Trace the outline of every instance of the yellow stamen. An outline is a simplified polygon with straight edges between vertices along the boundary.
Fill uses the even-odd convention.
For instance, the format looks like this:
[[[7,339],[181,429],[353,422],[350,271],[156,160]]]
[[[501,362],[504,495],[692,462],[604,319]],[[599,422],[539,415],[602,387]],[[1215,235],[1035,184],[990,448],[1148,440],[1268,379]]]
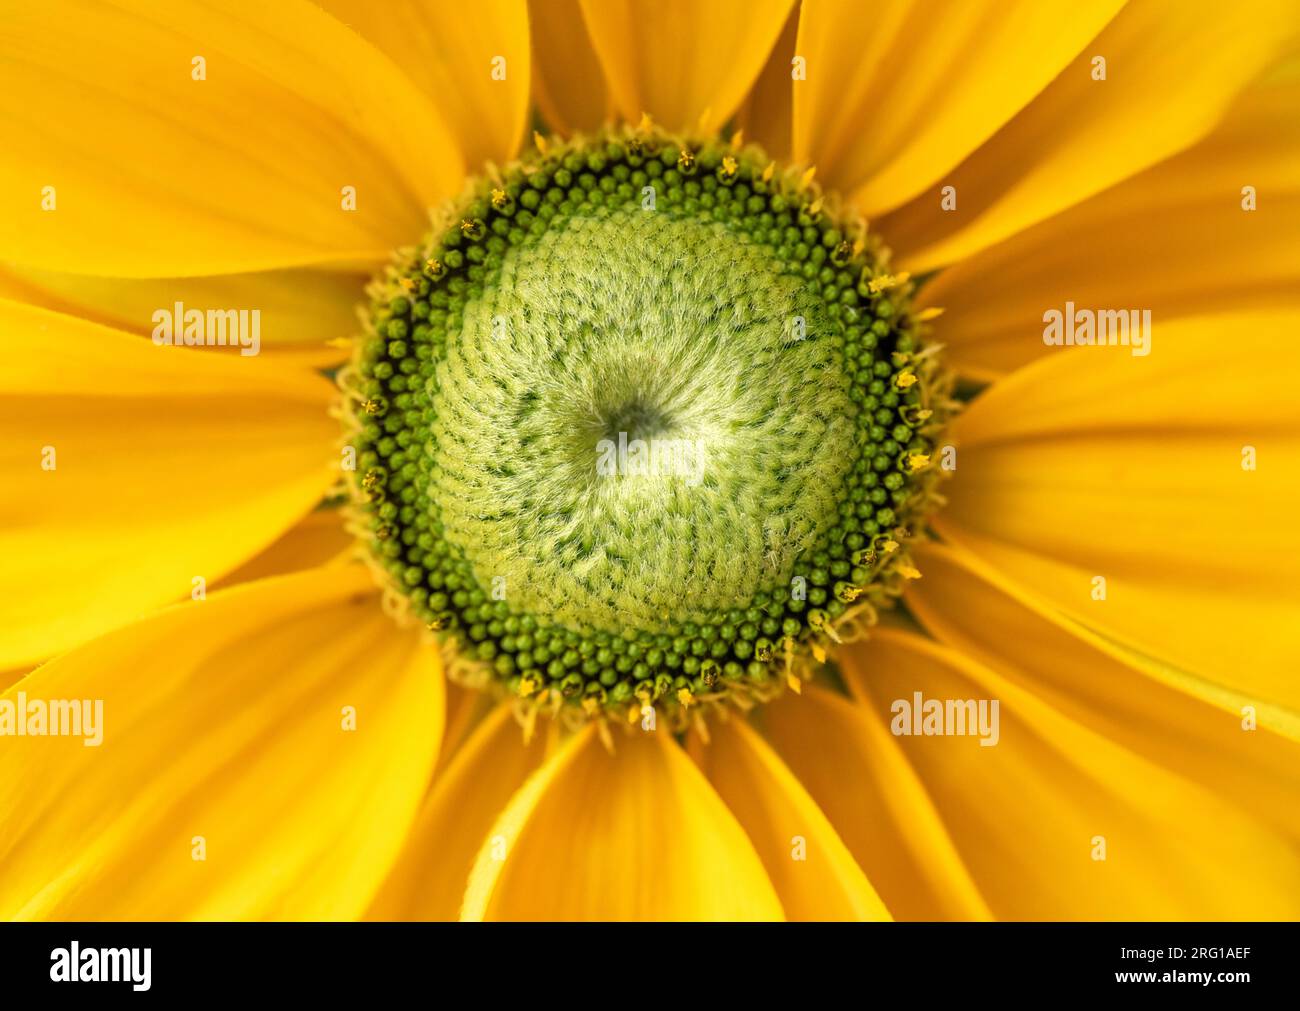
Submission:
[[[929,464],[930,458],[928,454],[914,453],[909,455],[908,461],[911,471],[915,472],[924,468]]]
[[[538,706],[530,706],[523,717],[523,741],[525,745],[530,743],[535,732],[538,713]]]
[[[916,376],[912,373],[908,372],[903,372],[897,376],[895,382],[899,389],[908,389],[918,381]]]
[[[787,687],[796,694],[801,694],[802,686],[802,680],[792,673],[788,673],[786,679]]]
[[[871,279],[868,284],[869,291],[874,295],[894,288],[906,283],[910,278],[910,272],[905,271],[895,275],[887,274]]]
[[[539,132],[534,130],[533,135],[534,143],[539,153],[544,156],[548,153],[548,140]]]
[[[918,322],[927,322],[937,318],[943,314],[945,310],[941,307],[935,307],[931,306],[921,310],[914,315],[914,319]]]

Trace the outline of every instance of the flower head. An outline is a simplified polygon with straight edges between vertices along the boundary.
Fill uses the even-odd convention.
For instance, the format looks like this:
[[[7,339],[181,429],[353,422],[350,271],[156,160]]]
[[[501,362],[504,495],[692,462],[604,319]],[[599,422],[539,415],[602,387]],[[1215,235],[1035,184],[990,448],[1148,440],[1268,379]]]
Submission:
[[[897,0],[862,11],[834,0],[360,3],[23,5],[0,30],[0,108],[10,154],[0,169],[0,334],[6,499],[0,570],[0,912],[11,918],[1294,918],[1300,889],[1294,557],[1300,414],[1294,392],[1300,18],[1285,0],[1252,0],[1230,21],[1202,2],[942,5]]]

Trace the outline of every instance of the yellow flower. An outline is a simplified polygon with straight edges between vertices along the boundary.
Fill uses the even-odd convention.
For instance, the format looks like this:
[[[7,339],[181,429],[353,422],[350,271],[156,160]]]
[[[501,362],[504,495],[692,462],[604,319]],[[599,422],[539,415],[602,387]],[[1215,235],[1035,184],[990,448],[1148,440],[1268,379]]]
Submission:
[[[1300,120],[1299,17],[1290,0],[1143,2],[948,4],[819,0],[495,0],[473,4],[127,2],[22,4],[0,25],[0,374],[4,494],[0,568],[0,916],[26,918],[539,918],[543,919],[1294,918],[1300,914],[1300,588],[1294,503],[1300,486]],[[897,455],[910,480],[944,481],[928,538],[882,532],[868,554],[899,577],[877,626],[809,618],[814,655],[829,646],[835,667],[802,684],[778,633],[762,654],[798,688],[748,709],[709,707],[713,678],[624,700],[614,719],[593,694],[582,707],[526,675],[509,701],[446,681],[430,632],[396,623],[404,602],[361,561],[404,529],[343,523],[334,370],[350,358],[367,280],[429,231],[429,215],[482,177],[497,211],[513,200],[499,174],[518,157],[604,123],[738,144],[718,167],[720,186],[748,172],[744,145],[755,141],[811,194],[810,214],[861,213],[894,253],[862,277],[863,298],[897,297],[959,377],[966,406],[932,446]],[[218,306],[259,308],[261,351],[156,347],[155,314]],[[1044,325],[1075,311],[1150,311],[1146,348],[1053,346]],[[931,375],[907,362],[892,384],[919,426],[933,424]],[[100,734],[51,734],[56,703],[102,702]],[[356,502],[381,509],[385,474],[352,487]],[[992,717],[979,734],[952,732],[957,711]],[[393,403],[370,393],[359,412],[382,426]],[[643,730],[662,696],[681,722]],[[706,152],[684,147],[676,169],[698,173]],[[874,256],[846,239],[830,256]],[[419,259],[427,280],[454,269]]]

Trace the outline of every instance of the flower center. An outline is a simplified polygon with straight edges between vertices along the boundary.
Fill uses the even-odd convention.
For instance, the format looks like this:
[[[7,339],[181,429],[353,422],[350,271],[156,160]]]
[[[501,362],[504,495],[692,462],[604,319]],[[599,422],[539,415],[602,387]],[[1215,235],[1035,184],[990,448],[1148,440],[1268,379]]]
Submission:
[[[372,289],[366,338],[342,380],[358,465],[349,482],[370,551],[399,610],[419,616],[446,646],[453,675],[580,717],[661,705],[678,721],[695,705],[763,698],[800,678],[853,619],[890,600],[911,569],[904,546],[929,509],[934,472],[930,462],[940,398],[908,307],[906,278],[886,273],[887,252],[855,221],[836,215],[807,179],[780,172],[759,151],[641,131],[611,131],[557,146],[471,185],[417,250],[405,251]]]
[[[575,629],[663,631],[715,612],[744,607],[775,580],[789,580],[798,545],[810,547],[834,525],[855,448],[849,380],[835,365],[826,306],[799,278],[783,272],[772,251],[716,221],[605,205],[558,221],[509,259],[500,279],[466,307],[460,338],[450,345],[434,392],[435,485],[446,494],[440,509],[444,536],[460,548],[481,586],[500,576],[508,598],[525,610]],[[791,336],[800,319],[811,336]]]

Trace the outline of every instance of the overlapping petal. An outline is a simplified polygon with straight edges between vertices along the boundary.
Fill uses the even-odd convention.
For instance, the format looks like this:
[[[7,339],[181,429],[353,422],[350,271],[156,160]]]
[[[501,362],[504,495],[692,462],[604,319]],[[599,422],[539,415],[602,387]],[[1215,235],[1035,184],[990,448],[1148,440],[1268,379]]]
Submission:
[[[944,488],[950,504],[932,520],[938,530],[1068,616],[1146,655],[1263,703],[1300,711],[1300,689],[1295,674],[1300,658],[1300,592],[1290,560],[1300,556],[1300,533],[1291,508],[1300,492],[1300,400],[1294,395],[1300,315],[1292,311],[1256,311],[1153,322],[1148,356],[1134,356],[1128,347],[1064,347],[989,388],[956,420],[950,435],[957,450],[955,478]]]
[[[499,705],[479,723],[439,774],[392,869],[366,916],[376,919],[457,920],[479,848],[505,806],[545,757],[546,735],[539,735],[527,745],[509,705]]]
[[[1035,694],[957,651],[910,633],[880,628],[868,642],[855,649],[844,671],[865,715],[883,730],[887,725],[940,815],[995,916],[1005,919],[1293,919],[1300,910],[1300,862],[1292,842],[1267,823],[1244,813],[1232,800],[1148,760],[1065,715]],[[918,733],[917,693],[948,711],[950,704],[962,705],[962,718],[941,716],[936,734]],[[995,725],[991,702],[998,705]]]
[[[7,602],[0,623],[0,667],[38,661],[170,602],[192,596],[266,547],[315,505],[336,477],[338,424],[326,414],[334,391],[328,380],[241,355],[239,350],[156,346],[149,340],[50,311],[0,300],[0,353],[7,364],[0,374],[0,463],[8,489],[0,505],[0,595]]]
[[[40,668],[4,693],[4,705],[85,700],[102,704],[98,746],[72,736],[7,736],[0,750],[0,862],[0,914],[7,918],[115,919],[342,918],[359,916],[378,886],[413,818],[438,749],[443,715],[442,679],[433,654],[413,635],[396,634],[365,568],[353,565],[256,582],[173,608],[100,638]]]
[[[199,277],[143,279],[64,274],[11,267],[0,271],[0,297],[54,310],[131,333],[150,336],[157,325],[154,314],[161,310],[174,314],[178,303],[185,309],[257,312],[259,355],[309,367],[326,367],[340,364],[348,355],[339,342],[359,333],[358,305],[364,298],[366,275],[358,272],[303,269]]]
[[[794,82],[793,148],[795,160],[817,165],[819,178],[853,197],[870,216],[894,208],[927,189],[982,145],[1038,95],[1073,60],[1123,6],[1123,0],[1099,0],[1063,5],[1031,0],[996,3],[946,3],[941,0],[885,0],[866,9],[856,0],[807,0],[802,6],[796,54],[806,62],[806,80]]]
[[[1214,130],[1237,97],[1281,58],[1295,50],[1300,31],[1300,10],[1288,0],[1245,0],[1230,18],[1211,0],[1187,0],[1173,5],[1146,0],[1134,0],[1018,115],[938,182],[955,189],[956,209],[941,211],[939,184],[877,222],[907,269],[923,271],[960,261],[1070,207],[1192,146]],[[1097,56],[1106,59],[1106,79],[1094,78]]]
[[[941,813],[885,726],[845,698],[815,685],[806,687],[801,696],[786,697],[769,704],[760,717],[769,740],[827,817],[879,894],[892,917],[902,920],[951,919],[989,919],[990,912],[953,842]]]
[[[111,277],[170,277],[244,272],[323,263],[374,263],[427,229],[427,210],[459,189],[465,169],[464,156],[446,118],[386,56],[306,0],[279,0],[271,5],[177,0],[162,9],[143,0],[108,5],[70,0],[64,4],[11,4],[0,26],[0,107],[9,155],[0,162],[0,260],[39,270]]]
[[[678,744],[662,731],[617,736],[615,754],[608,754],[593,725],[570,737],[518,791],[491,827],[472,871],[462,913],[467,920],[766,920],[782,918],[782,908],[761,862],[739,824]]]
[[[909,585],[906,603],[939,640],[995,671],[1072,720],[1167,769],[1210,788],[1262,820],[1272,822],[1293,838],[1300,837],[1300,810],[1294,801],[1300,794],[1300,717],[1190,674],[1147,661],[1088,630],[1034,596],[1021,592],[993,569],[965,553],[937,544],[917,549],[915,557],[925,576]]]
[[[687,0],[663,0],[652,5],[630,0],[581,0],[586,24],[618,112],[628,122],[637,123],[645,112],[667,129],[716,130],[735,112],[758,75],[786,21],[794,0],[712,0],[706,4]]]
[[[1300,156],[1300,66],[1250,89],[1215,131],[1200,144],[1068,210],[944,270],[920,291],[919,306],[943,306],[945,313],[940,328],[946,360],[967,376],[993,380],[1044,354],[1044,314],[1051,309],[1063,310],[1068,300],[1086,309],[1148,309],[1159,320],[1216,310],[1300,303]]]
[[[468,167],[473,171],[489,160],[501,165],[515,157],[523,137],[528,114],[531,69],[529,8],[525,0],[480,0],[468,5],[447,3],[442,0],[391,0],[382,4],[364,0],[321,0],[321,5],[392,59],[446,120]]]
[[[533,95],[543,116],[555,130],[568,134],[581,130],[592,131],[613,117],[613,102],[599,61],[587,33],[579,0],[530,0],[529,10],[532,39]]]
[[[767,742],[742,718],[720,721],[709,731],[709,742],[696,749],[696,757],[716,791],[741,824],[759,856],[780,899],[788,920],[889,920],[888,911],[823,812]]]

